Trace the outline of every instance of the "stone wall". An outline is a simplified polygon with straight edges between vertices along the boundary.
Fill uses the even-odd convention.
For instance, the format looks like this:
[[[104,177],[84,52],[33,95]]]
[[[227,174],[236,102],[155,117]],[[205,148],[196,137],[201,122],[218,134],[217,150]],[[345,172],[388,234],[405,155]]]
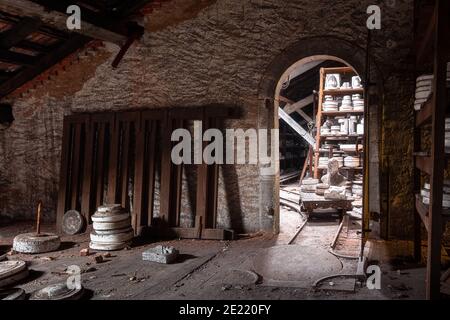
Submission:
[[[32,92],[14,93],[5,99],[13,103],[16,120],[13,126],[0,134],[0,215],[27,218],[32,217],[34,204],[37,199],[44,199],[46,218],[53,219],[56,202],[63,114],[109,110],[121,110],[133,108],[171,108],[181,106],[228,105],[241,107],[244,111],[241,119],[227,122],[227,127],[244,128],[271,127],[265,103],[258,98],[260,83],[269,66],[287,48],[310,37],[341,39],[360,49],[365,48],[367,7],[375,1],[348,0],[337,3],[326,0],[294,0],[290,1],[262,0],[183,1],[185,10],[180,12],[180,1],[168,1],[150,16],[140,19],[148,31],[137,45],[132,46],[117,69],[112,69],[110,65],[117,48],[106,45],[66,68],[52,79],[46,80]],[[389,234],[406,238],[411,233],[412,209],[412,85],[413,0],[377,1],[382,9],[382,30],[373,32],[372,58],[381,74],[378,80],[385,92],[382,118],[382,159],[389,164],[390,197]],[[219,213],[219,225],[249,232],[258,230],[272,219],[260,211],[260,179],[258,166],[225,166],[221,171]],[[352,60],[351,55],[338,58]],[[327,41],[322,41],[323,48],[327,48]]]

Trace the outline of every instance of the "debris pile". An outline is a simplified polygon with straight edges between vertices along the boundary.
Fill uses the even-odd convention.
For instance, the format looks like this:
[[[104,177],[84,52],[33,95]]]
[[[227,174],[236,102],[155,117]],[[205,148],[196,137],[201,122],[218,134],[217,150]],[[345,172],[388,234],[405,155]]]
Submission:
[[[133,240],[134,233],[131,224],[131,220],[130,213],[119,204],[115,204],[111,205],[106,205],[100,206],[92,217],[94,231],[90,235],[91,242],[90,242],[89,247],[94,250],[107,251],[120,250],[130,245],[132,238]]]

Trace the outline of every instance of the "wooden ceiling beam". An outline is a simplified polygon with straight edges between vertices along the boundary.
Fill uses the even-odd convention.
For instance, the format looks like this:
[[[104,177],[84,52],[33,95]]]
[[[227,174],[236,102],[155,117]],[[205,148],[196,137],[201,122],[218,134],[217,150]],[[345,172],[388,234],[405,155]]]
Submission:
[[[48,46],[42,45],[38,43],[27,40],[22,40],[22,41],[16,44],[15,46],[23,49],[35,51],[41,53],[46,53],[50,52],[56,48],[57,46],[53,44]]]
[[[36,57],[24,54],[11,51],[4,49],[0,49],[0,61],[17,65],[26,66],[35,66],[38,60]]]
[[[31,17],[25,17],[10,29],[0,34],[0,48],[9,49],[25,39],[28,36],[32,33],[38,30],[42,23],[39,19]]]
[[[45,55],[36,61],[35,65],[32,67],[28,67],[4,83],[0,84],[0,98],[5,96],[34,78],[73,52],[82,47],[90,41],[90,39],[81,35],[73,35],[66,43],[52,51],[50,54]]]
[[[49,11],[44,5],[36,3],[32,1],[24,0],[2,0],[0,3],[0,10],[15,15],[39,18],[42,22],[60,30],[68,32],[69,31],[66,24],[68,16],[67,14],[55,10]],[[74,30],[72,31],[88,37],[114,43],[121,46],[126,42],[127,36],[98,25],[94,21],[92,22],[84,21],[86,14],[83,10],[81,14],[82,26],[80,30]],[[57,3],[60,1],[55,1],[53,2]]]

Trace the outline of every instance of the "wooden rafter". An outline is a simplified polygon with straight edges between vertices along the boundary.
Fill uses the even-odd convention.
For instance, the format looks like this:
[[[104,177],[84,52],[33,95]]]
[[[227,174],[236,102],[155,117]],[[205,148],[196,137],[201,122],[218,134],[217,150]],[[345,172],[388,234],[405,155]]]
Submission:
[[[143,35],[144,28],[133,22],[128,21],[129,15],[150,1],[142,0],[108,2],[80,1],[75,3],[81,6],[81,30],[68,30],[66,24],[68,16],[66,12],[68,6],[74,2],[63,0],[54,1],[40,0],[1,0],[0,5],[0,20],[10,25],[9,29],[0,33],[0,62],[11,64],[14,71],[0,70],[0,97],[5,96],[35,77],[65,57],[83,46],[92,39],[97,39],[117,44],[123,47],[115,62],[117,63],[134,40]]]
[[[6,82],[0,85],[0,96],[4,96],[8,94],[17,88],[21,86],[35,77],[68,55],[74,52],[78,49],[86,44],[90,39],[86,37],[79,35],[75,35],[66,42],[61,46],[56,49],[51,53],[42,57],[34,61],[33,66],[27,67],[21,72],[16,75]]]
[[[29,35],[34,32],[38,30],[42,23],[39,19],[34,18],[30,17],[25,17],[18,23],[12,28],[1,34],[0,35],[0,48],[6,49],[10,49],[10,48],[15,46],[22,41]]]
[[[47,6],[26,0],[2,0],[0,3],[0,10],[16,15],[21,16],[34,17],[39,19],[44,23],[63,31],[67,31],[67,13],[55,10],[57,8],[60,9],[64,3],[60,1],[52,1],[53,5],[55,9],[49,10]],[[123,32],[122,34],[103,25],[105,19],[96,17],[92,14],[82,11],[82,29],[73,31],[88,37],[105,41],[121,45],[126,41],[127,37]],[[93,21],[85,21],[88,19]],[[120,21],[116,21],[117,24]]]

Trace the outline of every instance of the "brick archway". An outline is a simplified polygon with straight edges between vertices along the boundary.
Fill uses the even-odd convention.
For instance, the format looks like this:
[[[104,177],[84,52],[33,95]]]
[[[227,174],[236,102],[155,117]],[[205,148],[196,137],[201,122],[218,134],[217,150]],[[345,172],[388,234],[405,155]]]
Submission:
[[[348,41],[334,37],[312,37],[303,39],[288,47],[270,62],[260,82],[258,90],[258,98],[261,103],[260,108],[259,127],[269,129],[278,128],[277,85],[287,70],[299,63],[305,63],[309,58],[319,56],[342,62],[352,67],[364,80],[366,60],[366,52],[364,48]],[[380,168],[379,145],[381,137],[380,123],[382,103],[379,98],[383,96],[383,86],[382,76],[372,58],[371,61],[370,84],[366,86],[369,101],[368,124],[369,139],[368,154],[369,171],[368,178],[370,182],[370,195],[368,206],[368,211],[377,213],[381,212],[380,195]],[[279,233],[279,175],[273,176],[264,176],[260,175],[260,213],[261,221],[271,221],[261,225],[268,230],[270,223],[275,233]],[[380,236],[376,231],[372,236]],[[274,148],[278,150],[278,143]]]

